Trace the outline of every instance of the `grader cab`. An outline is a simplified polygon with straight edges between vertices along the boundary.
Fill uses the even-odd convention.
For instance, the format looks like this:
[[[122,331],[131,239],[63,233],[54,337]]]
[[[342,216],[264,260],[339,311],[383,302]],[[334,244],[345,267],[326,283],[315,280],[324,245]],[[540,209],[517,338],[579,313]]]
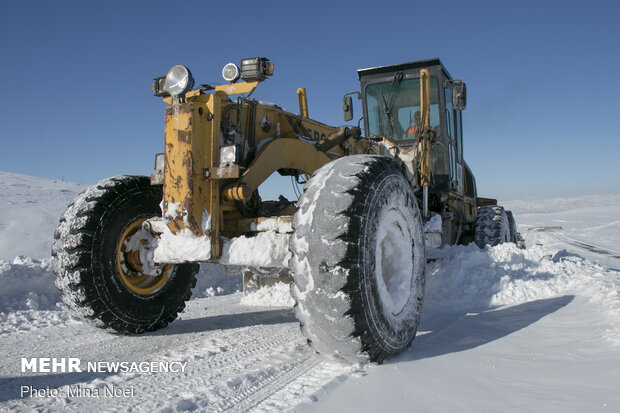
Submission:
[[[249,98],[262,81],[273,75],[273,65],[267,58],[249,58],[223,68],[226,85],[203,84],[194,89],[192,73],[180,64],[153,81],[153,91],[166,102],[164,152],[156,155],[152,176],[120,176],[102,180],[78,196],[61,218],[52,250],[56,283],[68,308],[78,317],[121,333],[138,333],[163,328],[176,317],[190,297],[200,262],[243,266],[245,286],[261,287],[277,279],[289,282],[302,332],[316,351],[336,359],[354,362],[369,360],[378,362],[407,348],[414,338],[422,307],[427,253],[442,245],[475,241],[479,246],[518,241],[514,218],[493,200],[477,197],[474,177],[464,161],[461,112],[466,106],[465,84],[451,77],[438,59],[359,70],[363,116],[364,135],[359,127],[333,127],[309,118],[304,88],[298,90],[300,114]],[[263,200],[259,188],[275,171],[305,185],[299,200]],[[343,101],[345,120],[352,120],[352,99],[349,93]]]

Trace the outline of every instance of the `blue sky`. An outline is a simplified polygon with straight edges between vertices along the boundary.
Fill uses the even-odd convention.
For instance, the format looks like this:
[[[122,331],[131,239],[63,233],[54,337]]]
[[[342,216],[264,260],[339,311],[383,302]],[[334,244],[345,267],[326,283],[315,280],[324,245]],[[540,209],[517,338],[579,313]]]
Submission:
[[[123,174],[150,174],[155,153],[163,151],[163,101],[151,95],[151,78],[164,74],[175,64],[188,65],[199,83],[223,82],[220,69],[229,61],[238,62],[242,57],[265,56],[275,62],[275,75],[260,86],[253,96],[297,112],[296,88],[307,87],[310,116],[327,124],[342,125],[341,95],[360,89],[355,69],[439,57],[453,76],[468,82],[468,107],[464,114],[465,158],[477,179],[479,195],[507,200],[620,192],[620,129],[617,123],[620,112],[620,1],[440,1],[430,2],[403,1],[223,2],[195,1],[24,1],[0,2],[0,94],[0,170],[88,184],[108,176]]]

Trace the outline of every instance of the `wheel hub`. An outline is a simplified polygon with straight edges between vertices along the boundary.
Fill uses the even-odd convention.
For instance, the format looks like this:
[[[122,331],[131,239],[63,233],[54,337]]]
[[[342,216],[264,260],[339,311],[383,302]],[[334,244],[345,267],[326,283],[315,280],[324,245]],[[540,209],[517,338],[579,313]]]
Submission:
[[[407,223],[400,211],[393,209],[385,212],[380,219],[377,234],[375,262],[376,279],[379,293],[382,298],[381,302],[385,310],[393,315],[397,315],[401,313],[409,300],[411,293],[411,285],[413,281],[413,248],[411,235],[408,230]]]
[[[172,264],[165,265],[157,264],[152,261],[153,239],[152,235],[142,229],[142,224],[147,218],[141,218],[129,224],[122,234],[119,241],[117,251],[117,269],[122,282],[128,289],[137,294],[142,295],[151,295],[159,291],[168,280]]]

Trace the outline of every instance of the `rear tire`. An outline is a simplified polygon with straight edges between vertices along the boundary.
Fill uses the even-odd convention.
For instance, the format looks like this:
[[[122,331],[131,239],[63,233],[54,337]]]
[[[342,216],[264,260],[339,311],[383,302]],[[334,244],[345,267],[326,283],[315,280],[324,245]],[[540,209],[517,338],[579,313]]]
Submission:
[[[141,176],[120,176],[100,181],[79,195],[60,219],[60,223],[55,233],[55,242],[52,248],[57,287],[65,304],[73,315],[99,327],[112,329],[120,333],[140,333],[160,329],[175,319],[191,295],[191,290],[196,282],[195,275],[199,269],[199,264],[157,265],[152,262],[152,236],[141,229],[141,222],[149,218],[161,215],[159,204],[162,198],[162,187],[151,186],[148,178]]]
[[[516,222],[513,215],[512,211],[506,211],[509,222],[511,238],[511,242],[515,243],[519,249],[525,249],[525,243],[521,235],[517,230]]]
[[[294,233],[289,244],[293,255],[289,263],[293,274],[292,294],[296,302],[295,313],[300,321],[302,332],[316,351],[331,358],[354,363],[368,360],[379,362],[408,348],[415,336],[421,313],[424,290],[426,262],[421,218],[412,187],[397,164],[388,157],[357,155],[339,159],[320,168],[307,183],[293,221]]]
[[[507,216],[509,224],[509,242],[516,243],[517,241],[517,231],[516,224],[512,211],[506,211]]]
[[[512,242],[512,232],[509,217],[503,207],[499,206],[484,206],[479,208],[475,222],[474,242],[479,248],[483,248],[487,245],[492,246],[507,242]]]

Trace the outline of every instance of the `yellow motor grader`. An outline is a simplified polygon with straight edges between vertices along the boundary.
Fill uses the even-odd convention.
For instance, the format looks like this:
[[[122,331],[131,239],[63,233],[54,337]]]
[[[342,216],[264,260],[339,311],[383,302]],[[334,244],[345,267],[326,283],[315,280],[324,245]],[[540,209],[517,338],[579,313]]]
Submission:
[[[163,328],[181,312],[190,296],[201,261],[246,267],[245,284],[265,285],[269,273],[289,281],[302,331],[315,350],[332,358],[354,362],[369,360],[378,362],[407,348],[415,336],[423,301],[427,253],[443,245],[474,242],[481,247],[506,242],[521,242],[511,213],[498,206],[495,200],[477,197],[475,179],[463,158],[462,113],[466,104],[466,84],[452,78],[438,59],[427,60],[358,70],[361,92],[349,93],[342,98],[345,122],[353,119],[353,96],[362,100],[363,116],[358,126],[332,127],[309,118],[305,89],[298,89],[299,114],[287,112],[278,106],[249,98],[261,82],[273,75],[273,65],[267,58],[250,58],[224,66],[222,73],[227,84],[215,86],[204,84],[196,88],[190,70],[179,64],[153,82],[154,93],[166,102],[164,152],[156,155],[152,176],[118,176],[100,181],[79,195],[61,218],[52,249],[56,282],[65,303],[73,314],[96,325],[122,333],[139,333]],[[262,200],[259,187],[275,172],[304,184],[303,194],[296,200]]]

